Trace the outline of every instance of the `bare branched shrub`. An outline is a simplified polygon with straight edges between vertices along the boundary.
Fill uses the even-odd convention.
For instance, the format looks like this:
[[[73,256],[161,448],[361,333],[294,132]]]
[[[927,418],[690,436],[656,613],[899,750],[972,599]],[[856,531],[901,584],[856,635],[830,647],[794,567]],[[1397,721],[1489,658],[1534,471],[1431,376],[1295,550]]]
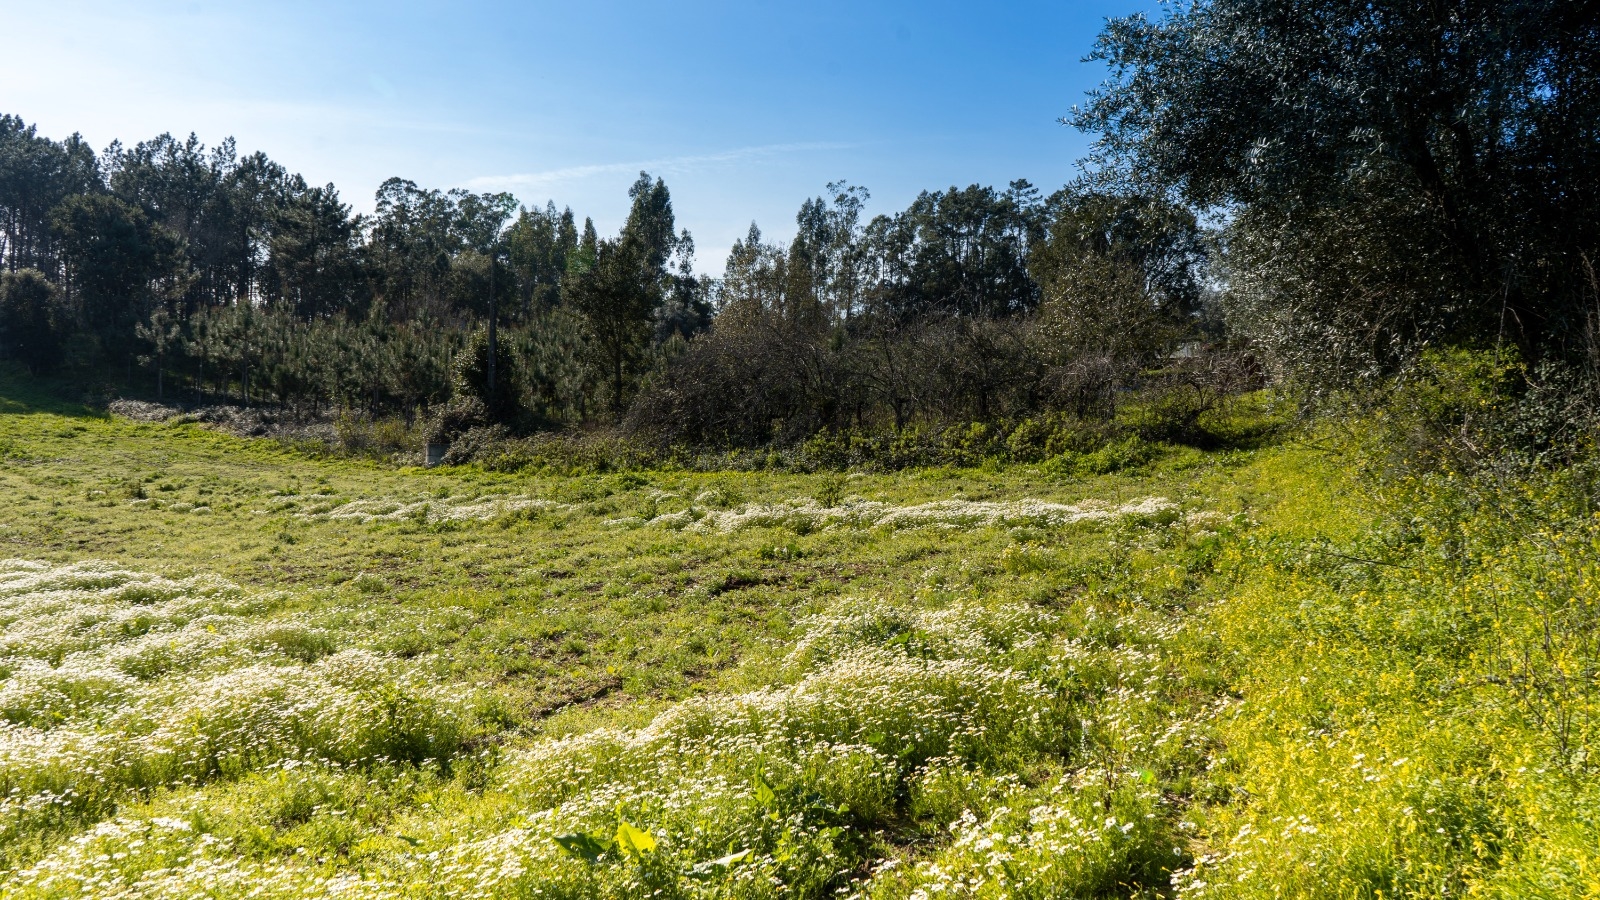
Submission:
[[[632,406],[627,422],[631,429],[657,436],[669,442],[745,446],[804,436],[823,426],[839,407],[841,398],[834,385],[832,352],[815,332],[796,326],[780,316],[752,304],[741,304],[724,311],[709,334],[699,338],[645,388]]]
[[[1218,436],[1206,429],[1203,419],[1209,414],[1224,410],[1232,399],[1247,391],[1262,386],[1260,371],[1251,358],[1246,355],[1202,348],[1165,361],[1163,366],[1145,373],[1138,401],[1130,409],[1127,419],[1136,432],[1146,439],[1205,445],[1215,443]]]

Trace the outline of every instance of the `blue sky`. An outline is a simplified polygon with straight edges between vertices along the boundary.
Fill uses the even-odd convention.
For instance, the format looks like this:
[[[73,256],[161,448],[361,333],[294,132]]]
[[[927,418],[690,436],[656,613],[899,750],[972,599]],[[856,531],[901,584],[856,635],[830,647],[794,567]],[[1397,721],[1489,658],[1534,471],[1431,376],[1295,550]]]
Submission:
[[[564,2],[349,3],[63,2],[14,3],[4,16],[7,54],[0,66],[0,111],[20,115],[54,138],[78,131],[96,146],[193,131],[208,145],[232,134],[243,152],[259,150],[316,183],[333,182],[356,211],[369,211],[377,184],[395,174],[432,187],[511,191],[526,203],[568,205],[610,233],[627,213],[626,188],[642,168],[667,179],[680,226],[694,231],[702,271],[720,272],[729,245],[756,220],[770,237],[787,238],[800,202],[842,178],[871,190],[870,214],[901,209],[921,190],[1025,178],[1048,190],[1070,179],[1090,139],[1055,122],[1105,76],[1099,65],[1081,63],[1106,17],[1157,8],[1151,2],[955,3]]]

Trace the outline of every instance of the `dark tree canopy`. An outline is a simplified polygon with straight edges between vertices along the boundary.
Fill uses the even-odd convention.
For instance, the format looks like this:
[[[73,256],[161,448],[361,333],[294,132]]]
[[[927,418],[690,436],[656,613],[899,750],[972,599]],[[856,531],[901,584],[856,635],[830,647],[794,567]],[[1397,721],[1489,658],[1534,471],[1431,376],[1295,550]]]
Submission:
[[[427,187],[397,176],[378,186],[372,215],[354,216],[333,185],[315,186],[261,154],[168,135],[94,154],[76,137],[56,143],[9,116],[0,121],[0,248],[6,268],[31,270],[13,279],[1,356],[100,386],[144,381],[158,398],[265,403],[306,411],[330,404],[360,415],[430,416],[440,436],[611,420],[715,443],[793,442],[827,430],[1025,416],[1062,392],[1041,387],[1068,356],[1094,354],[1118,358],[1129,373],[1193,330],[1202,244],[1194,216],[1166,202],[1073,187],[1046,198],[1026,181],[922,193],[906,210],[866,220],[867,190],[838,180],[799,205],[792,239],[773,243],[754,227],[733,248],[720,281],[695,272],[693,236],[679,227],[665,180],[642,172],[628,191],[628,213],[617,235],[603,236],[569,209],[520,205],[510,194]],[[1096,374],[1096,397],[1112,389]]]
[[[1348,367],[1389,363],[1420,342],[1516,340],[1529,355],[1570,351],[1586,315],[1584,268],[1600,244],[1600,4],[1579,0],[1448,0],[1436,3],[1260,0],[1211,0],[1177,5],[1159,22],[1136,16],[1110,22],[1093,55],[1110,63],[1114,77],[1074,117],[1075,125],[1101,134],[1099,161],[1118,175],[1233,216],[1237,253],[1231,263],[1247,319],[1269,349],[1290,356],[1332,343]]]
[[[1045,219],[1037,192],[1025,181],[1017,181],[1005,192],[977,185],[940,192],[923,192],[904,213],[877,217],[867,227],[866,239],[876,266],[872,305],[893,316],[915,316],[931,310],[992,317],[1027,311],[1037,305],[1038,288],[1027,273],[1026,260],[1030,245],[1041,237]]]
[[[569,269],[566,296],[584,324],[600,368],[609,386],[608,403],[615,412],[622,410],[649,334],[650,316],[659,301],[657,284],[648,277],[650,270],[647,245],[638,241],[605,239],[598,242],[591,255],[587,249],[580,249],[574,269]]]
[[[22,269],[15,272],[0,272],[0,346],[5,354],[20,361],[32,372],[38,374],[50,371],[59,360],[62,334],[65,330],[65,310],[61,309],[59,291],[36,269]]]
[[[570,208],[558,213],[552,201],[543,209],[522,209],[517,219],[508,230],[505,238],[509,262],[516,272],[520,289],[520,298],[526,309],[547,309],[558,305],[561,278],[566,270],[568,257],[576,250],[578,238],[574,215]]]
[[[182,243],[175,235],[153,222],[143,211],[107,194],[85,194],[68,198],[52,212],[51,227],[60,243],[69,283],[74,289],[81,316],[90,327],[107,334],[128,332],[157,306],[183,293],[188,283]]]
[[[267,264],[261,276],[261,291],[272,303],[286,305],[297,317],[309,320],[327,318],[346,311],[364,312],[367,295],[362,286],[359,222],[353,220],[332,184],[319,188],[307,186],[299,176],[293,176],[283,199],[272,211],[271,236],[267,244]]]

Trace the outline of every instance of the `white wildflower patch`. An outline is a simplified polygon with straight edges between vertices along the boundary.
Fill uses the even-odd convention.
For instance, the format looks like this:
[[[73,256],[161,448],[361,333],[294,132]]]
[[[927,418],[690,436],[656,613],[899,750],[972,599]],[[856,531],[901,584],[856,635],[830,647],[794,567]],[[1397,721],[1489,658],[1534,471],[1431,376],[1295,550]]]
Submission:
[[[0,839],[64,812],[92,816],[132,790],[233,776],[283,759],[306,758],[350,763],[379,757],[411,761],[453,754],[466,729],[470,714],[461,700],[428,683],[396,661],[363,651],[338,649],[336,637],[296,619],[270,616],[281,597],[251,594],[217,577],[171,579],[101,563],[52,566],[33,562],[0,561]]]
[[[570,505],[523,495],[493,493],[480,495],[416,496],[409,498],[371,498],[343,499],[331,494],[289,495],[274,498],[263,512],[288,512],[298,519],[309,520],[367,523],[413,521],[444,522],[485,521],[509,514],[570,509]]]
[[[212,511],[209,505],[198,505],[184,501],[168,500],[157,498],[141,498],[127,501],[129,506],[168,511],[177,513],[206,514]]]
[[[727,511],[696,506],[646,519],[617,519],[613,524],[636,524],[706,533],[765,527],[809,532],[840,528],[908,528],[927,527],[968,528],[990,526],[1016,527],[1027,526],[1051,528],[1086,522],[1108,522],[1132,518],[1176,519],[1179,505],[1166,498],[1150,497],[1122,504],[1090,499],[1070,504],[1031,499],[1005,502],[952,499],[902,506],[850,497],[827,507],[808,497],[768,504],[748,504]]]
[[[1181,857],[1162,826],[1170,811],[1160,793],[1121,774],[1085,771],[1062,776],[1040,791],[1015,795],[984,818],[967,811],[950,826],[952,841],[929,858],[908,867],[880,870],[853,896],[881,898],[986,897],[1079,897],[1128,895],[1133,886],[1164,887]]]
[[[484,778],[481,807],[416,810],[363,839],[387,847],[378,862],[355,869],[297,855],[260,855],[182,819],[126,815],[90,827],[12,874],[10,896],[472,898],[539,896],[624,898],[644,896],[767,897],[1091,896],[1123,893],[1131,883],[1160,889],[1172,868],[1189,862],[1174,851],[1172,810],[1142,773],[1068,768],[1088,721],[1120,715],[1163,665],[1159,651],[1120,633],[1114,647],[1067,636],[1062,615],[1024,603],[962,598],[933,609],[860,597],[808,618],[777,685],[741,693],[697,697],[675,703],[641,728],[601,728],[506,749]],[[18,722],[0,734],[0,769],[37,808],[76,789],[63,773],[82,772],[112,783],[202,781],[302,760],[295,771],[330,770],[364,758],[449,758],[462,723],[450,701],[385,659],[353,650],[289,660],[284,652],[237,639],[259,615],[215,611],[165,631],[177,636],[209,622],[223,638],[206,652],[231,655],[242,664],[218,671],[201,660],[150,680],[108,661],[70,685],[47,681],[48,661],[24,661],[40,692],[55,690],[65,719],[54,725]],[[945,834],[905,858],[874,859],[878,846],[860,837],[902,827],[907,809]],[[1073,706],[1061,686],[1083,684],[1095,666],[1111,689],[1105,709]],[[1018,760],[1057,761],[1042,785],[1009,772]],[[0,820],[25,822],[33,812],[18,800]],[[121,641],[94,650],[111,661]]]
[[[19,896],[96,892],[133,897],[225,896],[407,897],[426,884],[425,894],[450,897],[555,896],[633,897],[649,895],[665,876],[706,889],[708,896],[814,896],[858,869],[860,848],[843,835],[884,827],[896,814],[896,798],[937,770],[946,781],[1007,759],[1053,752],[1072,730],[1072,714],[1026,672],[985,661],[996,646],[1048,647],[1052,616],[1019,606],[984,609],[961,606],[909,616],[915,627],[950,640],[943,659],[912,652],[909,646],[878,640],[872,626],[856,627],[868,611],[867,601],[851,601],[809,623],[810,666],[795,682],[739,694],[696,698],[678,703],[638,729],[606,729],[540,742],[506,755],[487,790],[502,799],[497,817],[460,822],[421,820],[409,826],[417,846],[400,849],[390,865],[347,880],[299,859],[243,860],[232,843],[182,829],[181,823],[121,819],[101,824],[15,875]],[[312,695],[313,721],[233,719],[226,728],[278,736],[337,715]],[[321,732],[328,741],[360,725],[359,712]],[[624,826],[645,837],[649,851],[616,841]],[[272,693],[253,672],[237,690]],[[1019,783],[1001,778],[985,782],[1012,793]],[[591,848],[592,860],[569,848]],[[186,722],[164,732],[187,733]]]
[[[250,596],[224,580],[209,576],[175,579],[127,570],[105,562],[56,566],[13,560],[0,563],[0,666],[17,656],[56,661],[73,652],[98,650],[112,644],[125,644],[146,634],[176,630],[209,616],[231,619],[263,613],[274,602],[271,596]]]
[[[1008,655],[1048,647],[1055,615],[1035,607],[1015,603],[994,605],[960,602],[941,609],[916,608],[886,604],[874,598],[854,598],[836,604],[829,611],[808,617],[801,624],[807,629],[785,660],[791,666],[804,666],[831,659],[861,645],[900,646],[915,649],[919,655],[942,658],[1003,659]]]

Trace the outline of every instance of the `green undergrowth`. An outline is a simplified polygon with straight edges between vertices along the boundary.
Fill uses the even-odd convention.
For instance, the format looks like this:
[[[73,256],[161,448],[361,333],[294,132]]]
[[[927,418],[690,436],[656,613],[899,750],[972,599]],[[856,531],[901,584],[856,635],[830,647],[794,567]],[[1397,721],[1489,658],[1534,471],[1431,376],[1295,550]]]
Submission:
[[[1600,894],[1600,798],[1593,772],[1599,530],[1583,469],[1374,477],[1364,440],[1284,442],[1214,453],[1131,442],[1040,451],[1036,462],[862,473],[640,471],[582,475],[402,468],[233,438],[192,425],[142,425],[16,395],[0,413],[0,738],[0,856],[6,897],[735,897],[1578,896]]]
[[[945,467],[994,470],[1022,464],[1065,477],[1144,472],[1162,458],[1190,456],[1200,450],[1219,451],[1257,448],[1271,442],[1290,426],[1288,408],[1263,391],[1202,404],[1191,396],[1145,392],[1126,395],[1114,414],[1082,417],[1064,413],[1044,413],[1022,418],[975,422],[920,423],[901,428],[876,427],[821,431],[802,441],[752,447],[671,446],[626,429],[601,427],[515,436],[502,426],[482,426],[435,435],[449,446],[443,460],[495,472],[571,476],[675,469],[700,472],[888,472]],[[320,448],[325,452],[359,456],[381,451],[399,458],[414,458],[422,440],[400,420],[361,421],[346,418],[339,421],[339,441]]]

